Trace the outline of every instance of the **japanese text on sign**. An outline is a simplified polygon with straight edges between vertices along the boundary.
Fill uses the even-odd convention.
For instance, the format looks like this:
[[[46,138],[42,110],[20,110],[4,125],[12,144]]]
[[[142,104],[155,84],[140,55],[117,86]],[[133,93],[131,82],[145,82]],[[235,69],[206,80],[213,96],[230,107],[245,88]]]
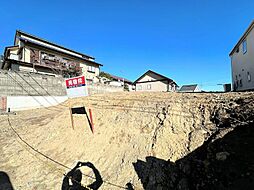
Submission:
[[[85,83],[85,77],[83,76],[79,76],[81,77],[69,78],[71,79],[66,79],[66,85],[67,89],[69,88],[73,88],[87,85]]]

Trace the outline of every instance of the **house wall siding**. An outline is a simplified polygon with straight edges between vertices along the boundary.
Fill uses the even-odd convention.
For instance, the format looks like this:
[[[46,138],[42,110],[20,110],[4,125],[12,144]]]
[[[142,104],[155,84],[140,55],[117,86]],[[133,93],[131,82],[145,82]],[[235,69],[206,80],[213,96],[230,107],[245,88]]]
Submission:
[[[136,91],[162,91],[160,92],[164,91],[168,91],[168,86],[167,82],[161,81],[157,81],[155,82],[151,82],[141,83],[137,83],[136,86]]]
[[[24,47],[23,52],[22,61],[25,62],[30,63],[31,61],[31,59],[30,48],[26,47]]]
[[[231,57],[232,78],[232,86],[236,85],[238,79],[238,87],[234,90],[239,91],[254,89],[254,30],[252,30],[248,35],[246,38],[247,42],[247,51],[244,55],[243,50],[243,43],[240,44],[238,53],[235,51]],[[250,82],[248,79],[248,72],[250,76]],[[242,81],[242,86],[239,84],[241,79]]]
[[[82,67],[82,72],[85,77],[86,75],[86,78],[92,80],[96,83],[99,82],[99,79],[96,77],[99,76],[100,71],[99,66],[91,63],[80,63],[80,67]],[[88,66],[93,66],[95,68],[95,72],[89,72],[88,70]]]

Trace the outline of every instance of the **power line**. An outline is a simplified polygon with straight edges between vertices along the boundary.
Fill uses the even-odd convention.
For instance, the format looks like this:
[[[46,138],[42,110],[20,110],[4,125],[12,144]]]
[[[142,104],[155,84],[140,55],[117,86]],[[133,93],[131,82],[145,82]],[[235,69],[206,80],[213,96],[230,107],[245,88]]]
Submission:
[[[13,127],[11,124],[9,117],[9,116],[8,114],[8,118],[7,118],[9,126],[21,141],[25,144],[31,149],[35,152],[39,154],[52,162],[65,168],[69,170],[71,170],[71,168],[53,159],[36,149],[24,140]],[[111,182],[102,180],[103,182],[112,186],[114,186],[122,189],[126,189],[125,187],[112,183]],[[85,174],[81,174],[92,179],[95,179],[96,181],[96,178],[92,176]]]

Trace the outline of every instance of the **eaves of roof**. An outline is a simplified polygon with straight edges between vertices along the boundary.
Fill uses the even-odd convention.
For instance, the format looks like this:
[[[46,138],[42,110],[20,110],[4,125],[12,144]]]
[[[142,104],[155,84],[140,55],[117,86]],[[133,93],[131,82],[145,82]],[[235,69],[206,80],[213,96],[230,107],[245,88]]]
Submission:
[[[151,70],[149,70],[146,72],[136,80],[135,79],[134,84],[138,82],[139,80],[149,73],[152,73],[161,77],[171,82],[175,82],[173,80],[167,77],[155,72]]]
[[[254,27],[254,19],[248,28],[244,33],[240,39],[234,47],[230,53],[229,56],[231,56],[240,45],[245,39]]]
[[[16,30],[15,38],[15,40],[18,34],[22,34],[24,35],[35,39],[49,44],[63,49],[74,53],[79,54],[83,56],[88,58],[95,59],[94,57],[78,52],[65,47],[59,45],[46,40],[42,38],[40,38],[36,36],[30,34],[22,31],[20,30]],[[15,46],[15,42],[14,40],[14,44]]]
[[[94,61],[92,61],[88,59],[81,57],[70,54],[57,50],[57,49],[42,45],[43,44],[37,43],[35,42],[21,37],[20,40],[25,42],[25,43],[34,45],[42,47],[48,49],[64,54],[68,55],[69,56],[74,57],[81,60],[94,64],[101,66],[103,66],[103,65]]]

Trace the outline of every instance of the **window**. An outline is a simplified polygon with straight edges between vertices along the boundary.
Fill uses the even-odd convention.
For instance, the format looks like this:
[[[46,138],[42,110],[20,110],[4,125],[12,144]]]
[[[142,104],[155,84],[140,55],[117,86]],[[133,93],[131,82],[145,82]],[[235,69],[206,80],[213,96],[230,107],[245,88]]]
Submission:
[[[90,72],[95,73],[95,69],[97,69],[93,66],[88,66],[88,70],[86,71]]]
[[[41,59],[44,60],[55,61],[55,55],[43,52],[41,52]]]
[[[142,90],[142,86],[140,85],[138,85],[137,88],[138,90]]]
[[[147,90],[151,90],[151,84],[148,84],[147,86]]]
[[[93,80],[91,79],[86,79],[86,81],[88,85],[92,85],[93,84]]]
[[[239,86],[242,87],[242,79],[240,79],[239,82]]]
[[[21,59],[22,61],[23,56],[23,52],[24,48],[21,48],[19,52],[20,61]]]
[[[247,41],[245,39],[242,44],[243,46],[243,53],[244,55],[247,51]]]
[[[251,76],[249,72],[247,72],[247,77],[249,83],[251,80]]]

